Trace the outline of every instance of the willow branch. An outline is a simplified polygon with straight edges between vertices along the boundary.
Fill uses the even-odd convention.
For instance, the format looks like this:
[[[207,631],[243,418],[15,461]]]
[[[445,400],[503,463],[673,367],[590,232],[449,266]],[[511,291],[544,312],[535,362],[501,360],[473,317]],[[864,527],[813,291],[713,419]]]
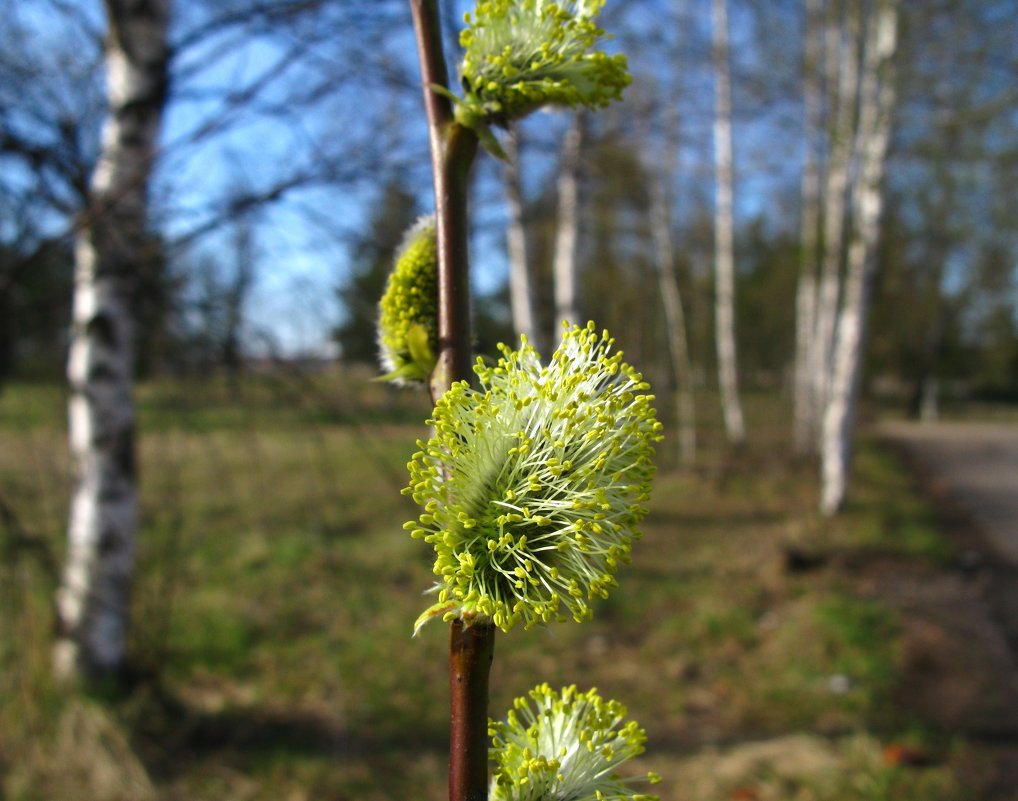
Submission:
[[[495,629],[491,624],[466,625],[459,619],[450,624],[450,700],[451,722],[449,792],[450,801],[487,801],[488,735],[488,681],[494,649]]]
[[[469,170],[477,151],[478,141],[474,132],[453,122],[449,127],[441,170],[436,176],[436,227],[438,250],[438,360],[431,382],[432,395],[436,400],[454,381],[470,381],[472,374],[467,210]]]
[[[410,0],[419,59],[431,150],[433,171],[436,178],[441,170],[441,162],[444,149],[444,133],[454,119],[450,98],[431,90],[432,85],[448,88],[448,73],[442,43],[441,24],[438,0]]]
[[[448,76],[442,45],[440,22],[437,0],[410,0],[420,63],[435,186],[436,228],[438,247],[438,362],[431,380],[431,395],[436,401],[454,381],[469,380],[471,375],[468,240],[468,219],[467,212],[469,171],[477,152],[478,140],[474,132],[455,122],[450,100],[432,87],[447,88]]]
[[[438,360],[430,381],[431,395],[436,402],[454,382],[471,379],[468,228],[469,173],[479,145],[476,134],[455,121],[450,99],[434,89],[448,89],[448,73],[443,52],[438,0],[410,0],[420,64],[434,179],[438,257]],[[449,801],[487,801],[487,729],[488,681],[494,646],[494,627],[490,624],[468,626],[461,620],[454,620],[450,632],[450,758]]]

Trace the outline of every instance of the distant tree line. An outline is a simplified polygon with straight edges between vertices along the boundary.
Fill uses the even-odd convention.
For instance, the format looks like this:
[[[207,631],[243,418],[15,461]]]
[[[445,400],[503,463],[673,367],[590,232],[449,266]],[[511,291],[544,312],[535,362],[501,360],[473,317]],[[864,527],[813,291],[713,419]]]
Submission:
[[[1014,107],[1015,27],[1004,2],[905,4],[898,62],[900,107],[895,115],[866,365],[866,376],[892,379],[917,414],[925,387],[1002,399],[1018,397],[1015,273],[1017,227],[1009,207],[1016,170],[1016,136],[1006,111]],[[714,374],[710,149],[710,21],[688,3],[648,2],[608,8],[638,79],[627,104],[590,126],[583,148],[591,155],[580,177],[579,312],[610,324],[638,321],[630,347],[634,359],[656,363],[667,350],[667,333],[660,310],[647,188],[662,167],[656,157],[667,135],[677,141],[670,216],[676,273],[687,316],[690,358],[700,382]],[[0,378],[58,376],[66,356],[72,253],[65,231],[79,209],[98,154],[98,129],[104,104],[99,79],[101,20],[85,8],[74,17],[60,4],[61,25],[54,26],[41,58],[24,58],[30,31],[15,13],[4,27],[0,124],[4,226],[0,234]],[[735,157],[736,306],[737,334],[741,378],[750,385],[787,383],[795,334],[790,308],[798,257],[796,193],[804,10],[797,3],[747,4],[735,1],[730,7]],[[274,224],[271,215],[249,213],[322,178],[303,170],[259,186],[236,181],[220,192],[202,240],[165,229],[166,207],[154,217],[149,260],[136,277],[139,374],[235,365],[254,339],[244,313],[266,257],[257,246]],[[400,104],[417,99],[413,65],[392,57],[368,58],[368,44],[403,13],[400,2],[383,2],[368,10],[354,3],[339,12],[314,4],[286,4],[244,18],[241,4],[176,12],[174,35],[181,53],[229,32],[237,42],[286,37],[322,24],[362,26],[365,81],[391,99],[377,121],[395,162],[380,170],[383,147],[339,178],[365,188],[370,205],[358,221],[332,232],[348,263],[335,269],[335,340],[344,361],[373,360],[373,307],[405,220],[427,208],[420,176],[397,166],[406,144],[391,139]],[[547,342],[557,315],[553,278],[561,139],[569,121],[543,116],[524,121],[521,157],[531,167],[522,195],[536,327]],[[480,174],[478,253],[498,248],[507,214],[495,167]],[[478,317],[497,337],[509,334],[508,290],[477,301]],[[222,100],[238,116],[262,102],[255,90]],[[238,226],[247,226],[250,263],[238,257]],[[324,34],[314,44],[315,52],[330,52]],[[664,114],[666,101],[674,95],[678,114]],[[647,13],[667,22],[649,31]],[[299,54],[284,53],[282,65],[297,64]],[[320,172],[335,173],[336,161],[324,160]],[[258,114],[283,112],[273,101]],[[322,102],[307,91],[303,104]]]

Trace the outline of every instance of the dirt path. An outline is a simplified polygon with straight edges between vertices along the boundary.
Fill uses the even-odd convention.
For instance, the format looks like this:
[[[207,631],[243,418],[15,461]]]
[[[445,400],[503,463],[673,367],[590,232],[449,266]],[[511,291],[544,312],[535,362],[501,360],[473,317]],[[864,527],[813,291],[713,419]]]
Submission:
[[[973,796],[990,801],[1018,801],[1018,425],[978,423],[893,424],[882,425],[878,435],[901,453],[944,516],[945,525],[960,553],[956,567],[895,576],[881,583],[881,594],[904,611],[904,663],[903,700],[924,718],[948,731],[962,732],[982,744],[990,772],[979,781],[980,791]]]
[[[968,517],[980,528],[999,556],[1018,567],[1018,425],[975,423],[943,423],[931,424],[895,423],[881,427],[881,434],[892,442],[904,448],[915,465],[933,485],[933,490],[950,495]]]

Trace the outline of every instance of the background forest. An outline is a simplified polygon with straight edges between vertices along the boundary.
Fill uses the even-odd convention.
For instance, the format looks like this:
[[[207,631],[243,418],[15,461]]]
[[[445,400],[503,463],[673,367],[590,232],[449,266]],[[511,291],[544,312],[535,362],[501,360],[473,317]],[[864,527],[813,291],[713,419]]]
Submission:
[[[140,375],[176,374],[236,363],[240,357],[335,357],[346,363],[373,359],[374,308],[391,255],[408,221],[431,206],[417,75],[403,2],[183,5],[172,12],[169,97],[150,203],[151,258],[137,284]],[[902,2],[893,131],[888,158],[866,387],[897,387],[908,399],[930,378],[952,396],[1006,399],[1016,392],[1013,180],[1015,176],[1014,27],[1007,2]],[[655,273],[650,177],[666,176],[674,264],[687,310],[691,361],[703,386],[713,374],[712,259],[713,184],[711,14],[698,3],[648,1],[607,6],[604,20],[636,76],[625,103],[585,121],[579,215],[580,314],[615,329],[625,320],[633,362],[651,365],[667,348]],[[3,194],[0,378],[57,378],[63,369],[72,274],[68,235],[85,201],[105,109],[99,4],[7,2],[3,30]],[[801,3],[731,3],[730,14],[738,321],[741,378],[750,386],[787,384],[794,354],[794,297],[800,266],[800,185],[805,152],[803,94],[805,19]],[[540,339],[550,340],[556,327],[551,280],[562,143],[571,115],[544,113],[525,120],[520,131],[521,200]],[[476,308],[485,337],[510,337],[505,235],[510,213],[500,164],[490,159],[479,164],[474,191]],[[447,3],[451,47],[463,4]]]
[[[0,799],[440,799],[443,761],[442,633],[408,638],[430,567],[400,527],[414,512],[397,498],[430,401],[377,383],[377,304],[406,229],[434,203],[414,36],[407,0],[144,0],[0,0]],[[914,701],[925,674],[913,674],[904,586],[934,585],[965,556],[897,459],[871,436],[874,422],[896,417],[1013,419],[1018,392],[1018,22],[1009,0],[609,0],[600,20],[634,75],[623,101],[601,112],[541,111],[497,133],[509,159],[478,158],[471,187],[472,312],[478,354],[524,335],[549,354],[565,319],[605,326],[654,387],[666,435],[657,455],[661,474],[627,594],[602,605],[590,629],[501,642],[492,708],[501,709],[537,672],[553,684],[580,675],[624,699],[651,734],[645,767],[663,775],[662,799],[1012,799],[1015,727]],[[67,637],[68,518],[74,521],[75,397],[91,397],[74,350],[99,327],[82,323],[82,267],[90,248],[131,322],[132,346],[109,361],[126,382],[131,484],[137,462],[136,566],[122,612],[131,622],[114,675],[73,693],[51,670],[53,643]],[[119,55],[152,69],[148,96],[115,91]],[[857,372],[837,373],[846,310],[862,319]],[[465,0],[440,2],[450,62],[456,65]],[[829,501],[833,453],[852,465],[853,483]],[[130,160],[118,171],[110,144],[118,135]],[[829,409],[843,384],[845,408],[837,421]],[[158,37],[141,19],[165,21]]]

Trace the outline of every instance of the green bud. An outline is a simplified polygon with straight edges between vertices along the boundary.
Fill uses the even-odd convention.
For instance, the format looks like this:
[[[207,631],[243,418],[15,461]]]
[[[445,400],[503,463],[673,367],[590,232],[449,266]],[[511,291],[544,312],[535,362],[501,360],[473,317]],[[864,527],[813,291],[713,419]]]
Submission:
[[[649,396],[633,394],[643,377],[611,353],[613,340],[590,326],[568,328],[549,365],[543,366],[535,349],[526,343],[517,352],[504,347],[497,365],[477,364],[478,389],[458,381],[438,402],[434,412],[434,436],[408,463],[414,499],[425,508],[412,530],[424,529],[436,552],[435,570],[448,597],[463,615],[485,615],[506,632],[521,622],[526,628],[561,616],[583,621],[591,618],[590,598],[607,596],[619,564],[623,564],[647,509],[639,504],[651,491],[654,445],[661,437]],[[601,436],[592,440],[587,435],[593,427],[601,427]],[[419,623],[435,617],[429,610]]]
[[[426,382],[436,363],[437,339],[437,244],[434,217],[429,215],[418,220],[405,235],[379,306],[378,339],[381,366],[385,374],[380,379],[397,383],[422,384]]]
[[[483,0],[466,19],[467,26],[460,36],[465,53],[460,72],[465,94],[462,99],[455,98],[457,121],[476,131],[487,148],[501,158],[505,157],[487,126],[520,118],[544,106],[551,105],[597,109],[621,98],[622,91],[632,81],[625,55],[609,55],[596,48],[607,38],[595,21],[606,0],[563,0],[557,3],[540,0]]]
[[[658,801],[657,796],[637,793],[630,785],[645,782],[653,784],[661,779],[655,774],[622,778],[617,768],[643,751],[647,733],[634,721],[623,722],[627,714],[625,707],[615,701],[603,699],[594,688],[582,694],[574,685],[555,692],[545,683],[530,691],[529,697],[516,698],[505,722],[489,721],[489,735],[494,739],[489,754],[494,766],[489,798],[493,801],[638,801]]]

